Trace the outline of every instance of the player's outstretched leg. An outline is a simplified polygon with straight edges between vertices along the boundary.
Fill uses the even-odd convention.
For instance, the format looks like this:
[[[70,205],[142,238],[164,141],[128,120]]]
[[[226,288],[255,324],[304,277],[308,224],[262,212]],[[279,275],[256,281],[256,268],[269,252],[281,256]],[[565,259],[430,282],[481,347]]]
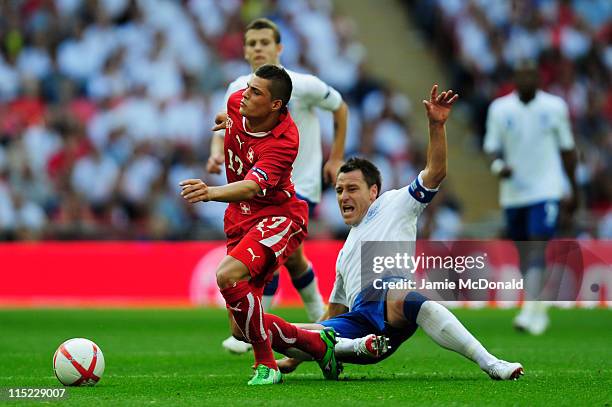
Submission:
[[[316,277],[312,265],[305,256],[303,249],[303,245],[300,245],[287,260],[285,264],[292,280],[292,283],[300,295],[302,299],[308,318],[312,322],[318,321],[325,311],[325,305],[321,294],[319,290]]]
[[[428,336],[439,345],[447,349],[457,352],[478,364],[482,370],[495,380],[514,380],[523,375],[524,371],[521,363],[510,363],[499,359],[489,353],[482,345],[461,323],[450,311],[437,302],[428,300],[417,292],[412,292],[404,299],[404,314],[408,320],[416,314],[416,324],[423,329]]]
[[[265,319],[266,323],[265,328],[271,340],[272,346],[275,351],[292,357],[297,355],[304,360],[316,360],[321,368],[326,379],[337,380],[341,370],[335,355],[336,335],[334,329],[325,329],[322,331],[313,331],[299,328],[285,321],[276,315],[266,314]]]
[[[334,350],[338,366],[338,374],[341,373],[343,362],[358,364],[368,364],[375,363],[391,349],[388,338],[384,336],[378,336],[374,334],[369,334],[364,337],[353,339],[335,336],[337,341]],[[276,361],[280,371],[284,374],[293,372],[302,362],[315,360],[310,355],[296,348],[289,348],[282,352],[289,357]],[[273,342],[273,348],[276,350]]]

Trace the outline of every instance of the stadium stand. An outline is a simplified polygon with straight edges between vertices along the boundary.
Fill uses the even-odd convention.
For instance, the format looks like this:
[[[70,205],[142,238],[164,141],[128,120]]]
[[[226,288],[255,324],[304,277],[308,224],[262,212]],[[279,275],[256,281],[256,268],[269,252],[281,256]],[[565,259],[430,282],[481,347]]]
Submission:
[[[245,24],[254,17],[268,16],[280,25],[284,42],[283,64],[298,71],[313,72],[341,92],[352,108],[346,154],[366,154],[382,167],[386,189],[397,187],[411,180],[423,159],[421,150],[411,145],[410,100],[367,73],[364,67],[365,49],[355,38],[356,26],[349,18],[335,14],[331,1],[250,2],[199,0],[180,3],[166,0],[34,1],[3,2],[0,6],[0,215],[0,240],[58,239],[212,239],[222,237],[223,204],[210,203],[192,208],[178,196],[178,180],[190,177],[202,178],[212,184],[224,183],[224,177],[204,174],[214,114],[219,110],[226,84],[250,70],[242,58],[242,34]],[[310,233],[319,236],[338,236],[347,232],[337,211],[333,189],[327,189]],[[332,120],[322,116],[323,137],[328,150],[332,135]],[[455,205],[442,205],[457,225],[461,222]]]
[[[409,14],[424,33],[423,37],[431,40],[438,58],[448,70],[452,85],[462,96],[462,104],[469,116],[476,142],[480,144],[484,135],[487,109],[492,100],[511,91],[511,74],[513,65],[521,59],[530,58],[538,61],[544,89],[563,98],[569,105],[574,133],[581,157],[577,173],[577,179],[583,193],[585,210],[578,215],[577,230],[565,231],[584,237],[612,238],[612,120],[612,3],[605,0],[523,0],[496,2],[481,0],[432,0],[428,1],[402,0]]]

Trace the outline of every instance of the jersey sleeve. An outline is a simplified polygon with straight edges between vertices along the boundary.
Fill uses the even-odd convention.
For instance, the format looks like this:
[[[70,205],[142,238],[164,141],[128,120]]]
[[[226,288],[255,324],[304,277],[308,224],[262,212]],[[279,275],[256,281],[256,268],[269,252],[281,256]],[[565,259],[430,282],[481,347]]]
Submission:
[[[565,102],[561,100],[557,120],[557,131],[558,145],[560,149],[565,151],[572,150],[575,146],[574,139],[572,134],[569,116],[568,108]]]
[[[339,92],[318,78],[312,75],[305,75],[304,83],[307,97],[311,104],[328,111],[335,111],[339,108],[343,101],[342,97]]]
[[[334,303],[341,304],[349,308],[349,307],[344,288],[344,283],[340,272],[336,271],[336,278],[329,300],[330,303]]]
[[[383,196],[389,194],[390,204],[387,209],[391,216],[403,216],[418,217],[429,203],[434,197],[438,191],[438,188],[434,189],[424,187],[421,173],[420,172],[410,185],[398,190],[386,192]]]
[[[268,189],[273,188],[278,184],[284,174],[291,173],[287,171],[287,166],[291,167],[297,155],[297,145],[293,148],[282,143],[276,143],[263,151],[247,174],[244,180],[251,180],[256,182],[260,187],[262,191],[262,196],[265,196]]]
[[[484,140],[484,151],[490,154],[494,153],[498,153],[502,151],[502,131],[498,117],[497,109],[495,102],[490,105],[487,117],[486,124],[486,132]]]

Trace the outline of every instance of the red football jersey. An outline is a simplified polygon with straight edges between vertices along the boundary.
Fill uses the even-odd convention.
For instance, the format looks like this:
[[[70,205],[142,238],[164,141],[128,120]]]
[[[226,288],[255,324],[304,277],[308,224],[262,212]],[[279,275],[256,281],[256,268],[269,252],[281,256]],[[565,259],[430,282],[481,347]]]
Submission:
[[[293,183],[291,179],[292,167],[298,152],[299,142],[299,134],[296,126],[288,112],[281,115],[279,124],[267,133],[254,133],[246,131],[246,119],[239,113],[239,108],[243,90],[239,90],[230,96],[227,106],[227,121],[224,142],[226,175],[228,183],[244,180],[254,180],[260,187],[263,193],[250,200],[230,203],[226,215],[226,234],[228,226],[244,222],[248,217],[257,218],[272,210],[285,212],[281,207],[286,207],[293,200],[297,200]]]

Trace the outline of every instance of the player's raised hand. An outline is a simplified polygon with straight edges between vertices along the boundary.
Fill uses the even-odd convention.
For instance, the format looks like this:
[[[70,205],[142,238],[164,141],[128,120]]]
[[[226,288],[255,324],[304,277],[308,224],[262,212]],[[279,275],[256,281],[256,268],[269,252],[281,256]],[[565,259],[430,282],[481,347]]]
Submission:
[[[179,185],[182,187],[181,196],[189,202],[192,203],[202,202],[206,202],[210,201],[209,188],[202,180],[198,179],[186,179],[188,180],[181,181]]]
[[[221,169],[224,162],[224,156],[222,155],[211,155],[208,160],[207,163],[206,168],[207,172],[215,174],[219,174],[221,173]]]
[[[335,185],[336,181],[336,177],[338,169],[344,164],[344,160],[330,158],[324,165],[323,172],[324,182],[328,184]]]
[[[212,131],[215,131],[222,130],[226,129],[227,117],[227,112],[223,111],[216,114],[215,119],[215,126],[213,126]]]
[[[459,96],[451,90],[445,91],[438,94],[438,86],[437,84],[432,87],[429,101],[423,100],[427,113],[430,124],[444,124],[448,118],[452,105],[455,103]]]

